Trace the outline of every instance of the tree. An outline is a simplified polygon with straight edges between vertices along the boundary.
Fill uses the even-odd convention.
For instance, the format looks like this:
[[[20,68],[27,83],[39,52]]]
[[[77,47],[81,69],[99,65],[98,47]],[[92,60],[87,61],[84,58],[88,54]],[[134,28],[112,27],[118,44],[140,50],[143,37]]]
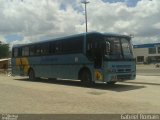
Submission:
[[[5,58],[9,56],[9,45],[7,44],[0,44],[0,58]]]

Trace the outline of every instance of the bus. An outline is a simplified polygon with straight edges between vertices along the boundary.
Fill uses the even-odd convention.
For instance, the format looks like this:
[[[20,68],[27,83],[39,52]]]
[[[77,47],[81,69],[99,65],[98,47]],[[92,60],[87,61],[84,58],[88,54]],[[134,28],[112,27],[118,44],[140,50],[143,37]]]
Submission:
[[[89,32],[90,33],[85,33],[68,36],[39,42],[26,44],[18,45],[13,46],[12,51],[12,75],[29,76],[29,80],[36,80],[36,78],[59,78],[66,79],[79,80],[83,83],[87,85],[93,83],[101,83],[114,84],[119,81],[134,80],[136,76],[136,65],[132,50],[131,37],[126,35],[113,34],[109,33]]]

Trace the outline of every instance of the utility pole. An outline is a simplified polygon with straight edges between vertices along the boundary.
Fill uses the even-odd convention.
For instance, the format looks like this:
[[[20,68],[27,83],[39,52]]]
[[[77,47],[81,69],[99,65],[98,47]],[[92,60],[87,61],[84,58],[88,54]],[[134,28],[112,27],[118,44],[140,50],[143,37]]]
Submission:
[[[89,1],[85,0],[80,3],[83,3],[85,6],[85,16],[86,28],[86,34],[88,32],[87,21],[87,3],[88,5]]]

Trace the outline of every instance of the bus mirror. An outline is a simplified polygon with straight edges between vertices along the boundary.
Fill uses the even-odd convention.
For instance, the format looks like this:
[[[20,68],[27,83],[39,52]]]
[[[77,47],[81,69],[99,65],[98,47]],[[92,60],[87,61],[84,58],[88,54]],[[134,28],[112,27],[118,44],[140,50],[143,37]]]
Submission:
[[[110,52],[110,42],[106,42],[105,47],[105,51],[108,55]]]

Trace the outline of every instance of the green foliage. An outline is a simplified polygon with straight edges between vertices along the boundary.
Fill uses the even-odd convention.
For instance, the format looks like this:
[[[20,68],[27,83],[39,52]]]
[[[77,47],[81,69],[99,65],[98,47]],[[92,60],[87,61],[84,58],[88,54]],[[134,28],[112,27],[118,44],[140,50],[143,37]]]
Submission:
[[[5,58],[9,56],[9,45],[7,44],[0,44],[0,58]]]

